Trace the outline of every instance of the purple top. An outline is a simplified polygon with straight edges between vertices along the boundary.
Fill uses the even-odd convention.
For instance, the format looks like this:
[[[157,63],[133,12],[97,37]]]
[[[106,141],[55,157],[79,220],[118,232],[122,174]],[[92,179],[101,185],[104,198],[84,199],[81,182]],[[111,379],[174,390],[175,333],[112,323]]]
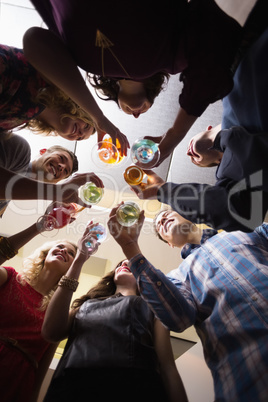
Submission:
[[[101,3],[82,0],[31,0],[50,29],[62,39],[69,49],[78,66],[91,73],[115,77],[129,78],[141,80],[161,71],[173,74],[182,73],[181,78],[185,84],[180,97],[180,104],[189,113],[197,116],[203,113],[207,106],[226,95],[232,88],[233,83],[230,68],[239,45],[242,29],[235,20],[228,16],[211,0],[193,0],[189,3],[185,0],[178,1],[168,0],[164,4],[153,1],[137,1],[132,9],[124,12],[126,4],[121,0],[115,2],[105,1]],[[106,38],[113,44],[110,48],[96,45],[96,34],[98,29],[103,35],[100,42],[107,46]]]

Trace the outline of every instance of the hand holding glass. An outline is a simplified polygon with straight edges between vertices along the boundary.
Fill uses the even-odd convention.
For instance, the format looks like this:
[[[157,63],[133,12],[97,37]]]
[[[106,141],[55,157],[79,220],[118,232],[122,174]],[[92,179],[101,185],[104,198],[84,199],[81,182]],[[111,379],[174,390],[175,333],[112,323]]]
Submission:
[[[88,239],[85,244],[90,254],[91,255],[95,254],[98,249],[99,244],[103,242],[106,238],[107,237],[107,233],[106,229],[103,224],[97,223],[89,229],[89,235]]]
[[[120,205],[116,212],[116,216],[119,223],[123,226],[124,226],[128,227],[133,225],[138,221],[140,213],[140,209],[138,205],[134,202],[130,201],[127,201],[123,203],[125,204]]]
[[[154,141],[147,139],[141,138],[136,140],[132,146],[131,151],[131,158],[133,163],[139,167],[143,169],[150,169],[156,165],[160,158],[160,151],[157,143],[153,142]]]
[[[117,138],[116,141],[116,146],[112,143],[112,139],[111,138],[107,138],[102,141],[101,141],[94,145],[92,149],[92,159],[96,166],[99,167],[107,167],[115,165],[117,165],[124,160],[125,156],[121,154],[120,149],[121,151],[121,145]]]
[[[41,225],[42,231],[51,231],[54,229],[58,229],[62,228],[71,222],[72,218],[76,216],[78,212],[82,211],[85,208],[73,203],[60,205],[59,203],[55,203],[53,209],[49,212],[38,219],[37,224]],[[43,232],[42,235],[46,236]]]
[[[92,182],[88,182],[79,188],[79,196],[85,204],[89,205],[96,204],[100,201],[102,197],[104,192],[103,188],[99,187],[98,187]]]

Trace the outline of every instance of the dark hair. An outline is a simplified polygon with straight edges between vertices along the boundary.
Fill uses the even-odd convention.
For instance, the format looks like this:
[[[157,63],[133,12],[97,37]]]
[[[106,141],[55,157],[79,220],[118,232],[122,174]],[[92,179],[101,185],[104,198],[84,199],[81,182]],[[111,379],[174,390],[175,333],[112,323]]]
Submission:
[[[100,298],[105,299],[115,294],[116,288],[114,281],[115,270],[120,266],[125,259],[121,261],[120,261],[115,268],[106,275],[93,287],[84,295],[78,299],[74,300],[71,307],[75,309],[79,308],[83,303],[90,299]]]
[[[90,74],[88,72],[87,76],[91,85],[95,88],[95,91],[98,97],[103,100],[112,100],[119,104],[118,99],[119,87],[118,82],[121,78],[111,78],[103,76]],[[168,82],[170,75],[167,73],[160,72],[155,74],[151,77],[142,80],[148,101],[153,104],[155,99],[164,88],[164,85]],[[103,97],[99,96],[98,90]]]
[[[59,145],[53,145],[47,149],[47,152],[51,153],[57,151],[63,152],[67,152],[70,156],[72,160],[73,164],[73,166],[72,170],[70,174],[75,173],[77,170],[78,172],[78,161],[77,157],[73,152],[66,148]]]

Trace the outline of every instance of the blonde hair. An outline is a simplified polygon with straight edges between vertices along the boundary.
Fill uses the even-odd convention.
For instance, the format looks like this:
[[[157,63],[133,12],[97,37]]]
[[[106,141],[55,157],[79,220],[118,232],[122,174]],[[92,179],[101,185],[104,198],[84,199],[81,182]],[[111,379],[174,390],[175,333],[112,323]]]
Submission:
[[[93,121],[89,115],[69,97],[63,92],[55,86],[50,86],[40,90],[35,100],[36,102],[41,104],[51,109],[59,111],[61,114],[61,122],[64,118],[68,117],[74,120],[79,118],[89,125],[94,127]],[[28,128],[36,134],[42,134],[48,136],[56,136],[58,135],[54,128],[47,123],[39,120],[38,116],[25,123],[21,128]]]
[[[40,274],[44,266],[45,260],[50,249],[61,243],[62,241],[67,242],[75,247],[77,251],[77,245],[69,240],[56,240],[58,241],[48,242],[44,243],[41,247],[37,248],[31,255],[24,259],[22,266],[23,266],[22,272],[17,275],[17,281],[23,285],[27,283],[33,286],[37,283]],[[48,294],[43,297],[42,302],[40,308],[42,311],[46,309],[54,293],[57,288],[57,284]]]

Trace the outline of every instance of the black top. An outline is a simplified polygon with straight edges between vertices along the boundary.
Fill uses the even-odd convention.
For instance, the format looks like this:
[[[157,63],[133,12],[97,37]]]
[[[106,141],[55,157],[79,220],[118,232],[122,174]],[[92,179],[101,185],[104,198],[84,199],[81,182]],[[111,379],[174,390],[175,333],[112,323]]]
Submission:
[[[154,348],[153,336],[154,326],[154,316],[148,306],[140,296],[123,296],[119,294],[104,300],[96,299],[87,300],[80,308],[75,317],[72,329],[62,358],[55,372],[55,379],[63,374],[64,370],[70,368],[107,368],[111,367],[151,369],[157,369],[157,357]]]

